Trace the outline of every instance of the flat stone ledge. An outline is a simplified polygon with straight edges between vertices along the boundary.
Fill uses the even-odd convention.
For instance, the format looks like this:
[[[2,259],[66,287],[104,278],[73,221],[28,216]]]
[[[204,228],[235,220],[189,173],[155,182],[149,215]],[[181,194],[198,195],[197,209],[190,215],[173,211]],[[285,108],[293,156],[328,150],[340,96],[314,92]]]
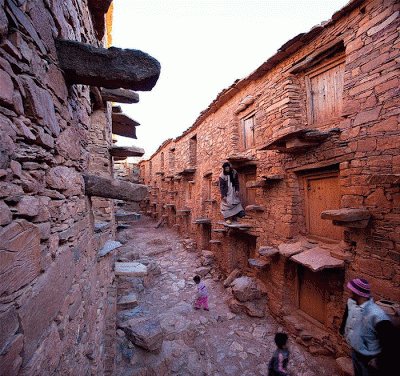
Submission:
[[[139,50],[127,49],[123,49],[112,47],[106,49],[75,41],[59,39],[56,39],[56,47],[60,66],[67,81],[72,84],[81,84],[116,89],[123,88],[127,89],[148,91],[154,87],[159,77],[161,67],[159,62],[149,55]]]
[[[135,92],[130,90],[124,89],[113,89],[101,88],[100,93],[103,100],[103,101],[107,101],[119,103],[125,103],[130,104],[139,102],[139,95]]]
[[[344,268],[345,263],[344,260],[337,259],[331,256],[330,250],[324,249],[319,247],[316,247],[292,256],[290,259],[295,262],[301,264],[314,272],[326,269],[339,268]]]
[[[144,265],[140,263],[136,262],[116,262],[115,265],[115,275],[118,276],[140,277],[146,276],[148,273],[147,267]]]
[[[103,257],[105,256],[114,250],[122,246],[122,243],[118,242],[120,241],[107,240],[107,241],[104,245],[99,251],[98,253],[98,257]]]
[[[331,210],[325,211],[320,214],[322,219],[332,220],[334,225],[353,228],[363,228],[367,227],[371,215],[368,210],[364,209],[349,209],[345,208],[347,209]]]

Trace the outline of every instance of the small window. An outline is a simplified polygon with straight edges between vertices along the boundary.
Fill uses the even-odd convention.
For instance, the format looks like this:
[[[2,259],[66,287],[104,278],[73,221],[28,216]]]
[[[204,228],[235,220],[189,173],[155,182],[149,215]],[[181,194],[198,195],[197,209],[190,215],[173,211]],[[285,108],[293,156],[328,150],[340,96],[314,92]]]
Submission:
[[[324,124],[336,119],[341,116],[342,108],[343,87],[344,79],[344,55],[342,54],[327,63],[319,66],[306,74],[307,100],[308,120],[309,124]]]
[[[164,171],[164,152],[161,152],[160,157],[160,165],[161,171]]]
[[[189,142],[189,158],[190,166],[194,167],[197,163],[197,137],[196,135],[192,137]]]
[[[211,200],[212,198],[212,177],[210,174],[205,180],[205,188],[206,198],[207,200]]]
[[[152,175],[152,161],[149,161],[149,176],[151,179]]]
[[[246,149],[251,148],[255,146],[255,116],[254,114],[242,120],[244,148]]]
[[[170,149],[169,154],[169,169],[172,171],[175,167],[175,149]]]

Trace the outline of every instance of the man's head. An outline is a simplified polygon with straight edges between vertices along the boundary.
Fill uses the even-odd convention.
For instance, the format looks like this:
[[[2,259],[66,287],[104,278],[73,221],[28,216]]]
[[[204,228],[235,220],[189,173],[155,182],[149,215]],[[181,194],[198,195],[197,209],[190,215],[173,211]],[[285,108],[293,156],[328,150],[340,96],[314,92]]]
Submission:
[[[226,175],[230,173],[231,171],[231,166],[229,162],[225,162],[222,166],[224,174]]]
[[[199,275],[197,275],[193,277],[193,281],[197,284],[199,284],[201,279]]]
[[[349,281],[347,285],[347,287],[351,292],[352,293],[351,298],[356,301],[357,304],[359,305],[370,299],[371,293],[370,285],[369,285],[368,281],[362,278],[356,278],[354,279]]]
[[[288,339],[288,335],[285,333],[279,332],[275,334],[275,338],[274,339],[275,343],[279,349],[281,349],[286,346],[287,341]]]

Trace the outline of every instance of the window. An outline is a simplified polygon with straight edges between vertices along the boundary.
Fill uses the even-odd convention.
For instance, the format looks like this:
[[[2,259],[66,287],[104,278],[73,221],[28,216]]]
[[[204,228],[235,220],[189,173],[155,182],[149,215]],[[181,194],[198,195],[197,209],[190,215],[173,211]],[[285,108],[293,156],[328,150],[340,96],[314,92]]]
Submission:
[[[243,132],[243,140],[244,148],[247,149],[255,146],[255,136],[254,132],[255,124],[255,116],[254,114],[248,117],[247,117],[242,120]]]
[[[172,171],[175,167],[175,149],[170,149],[169,152],[169,169]]]
[[[212,198],[212,177],[210,174],[205,180],[205,186],[206,200],[211,200]]]
[[[161,152],[160,157],[160,165],[161,171],[164,171],[164,152]]]
[[[197,136],[193,136],[190,140],[189,143],[189,162],[192,167],[196,166],[197,162]]]
[[[152,161],[149,161],[149,176],[151,179],[152,175]]]
[[[342,107],[342,102],[344,75],[344,56],[341,54],[334,59],[330,59],[328,63],[319,66],[306,74],[307,104],[308,120],[309,124],[324,124],[337,118],[341,115]]]

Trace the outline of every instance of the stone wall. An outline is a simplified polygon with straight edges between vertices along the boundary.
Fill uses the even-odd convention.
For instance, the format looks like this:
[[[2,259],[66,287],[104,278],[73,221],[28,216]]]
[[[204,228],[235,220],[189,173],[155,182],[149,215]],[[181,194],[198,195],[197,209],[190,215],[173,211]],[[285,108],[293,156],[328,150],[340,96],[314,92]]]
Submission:
[[[0,258],[1,291],[0,296],[0,371],[1,375],[105,374],[113,372],[113,339],[115,332],[115,300],[113,286],[112,255],[98,259],[97,252],[110,234],[94,234],[93,202],[85,195],[82,173],[88,169],[92,169],[99,152],[94,146],[101,138],[97,133],[89,87],[80,85],[67,85],[59,67],[54,38],[61,38],[75,40],[99,46],[105,41],[97,39],[87,1],[59,0],[1,0],[0,5]],[[103,160],[106,164],[101,170],[106,175],[111,176],[112,167],[109,155],[105,152]],[[109,108],[105,108],[101,116],[109,116]],[[103,214],[112,215],[107,209]],[[110,140],[104,140],[103,146]]]
[[[254,72],[222,92],[199,117],[192,127],[175,140],[167,140],[149,160],[140,163],[141,176],[153,190],[144,212],[157,218],[163,217],[185,236],[196,240],[199,248],[206,247],[214,252],[225,274],[239,267],[243,273],[256,276],[267,285],[270,309],[311,352],[339,353],[345,348],[337,332],[347,295],[345,287],[347,281],[356,276],[367,278],[371,283],[375,298],[400,302],[400,227],[399,196],[400,167],[399,82],[399,3],[393,0],[351,1],[326,23],[294,38]],[[249,202],[246,217],[240,221],[245,228],[234,229],[221,222],[218,180],[222,163],[227,160],[243,175],[255,170],[254,189],[246,191]],[[315,76],[331,67],[340,67],[344,79],[338,79],[343,86],[339,97],[340,108],[337,114],[326,121],[316,121],[310,118],[310,98],[316,93],[308,88]],[[335,214],[327,213],[327,227],[334,239],[312,236],[310,220],[320,221],[321,212],[310,205],[311,183],[321,177],[332,178],[337,187],[329,192],[339,200],[332,209],[348,209]],[[313,284],[316,293],[323,284],[321,312],[301,306],[302,295],[307,293],[307,284]],[[244,146],[244,122],[254,115],[254,145]],[[263,270],[246,265],[246,259],[263,260]],[[355,212],[358,208],[368,219],[350,218]],[[196,163],[193,162],[193,141],[197,142]],[[318,103],[312,103],[315,116]],[[315,219],[308,213],[317,210]],[[268,252],[261,251],[263,246],[270,247]],[[211,242],[207,243],[207,237],[211,233]],[[322,314],[317,324],[315,318]]]

